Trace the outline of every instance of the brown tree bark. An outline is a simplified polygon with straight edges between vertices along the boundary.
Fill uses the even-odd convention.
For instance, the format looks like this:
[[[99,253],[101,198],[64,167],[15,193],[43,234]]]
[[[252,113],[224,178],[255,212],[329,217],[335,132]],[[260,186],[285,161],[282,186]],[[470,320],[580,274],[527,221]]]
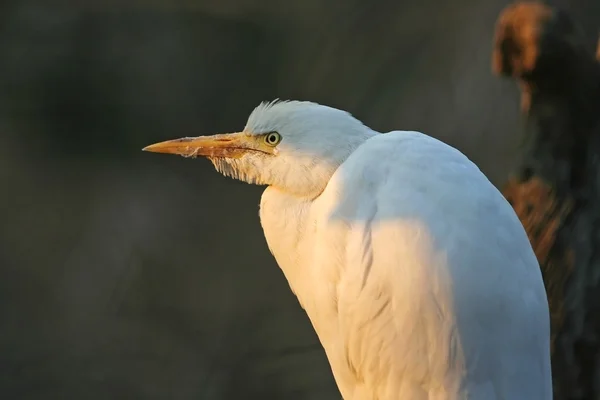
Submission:
[[[521,161],[503,189],[504,194],[514,207],[526,230],[539,261],[547,291],[551,314],[553,375],[555,399],[598,399],[600,395],[600,217],[598,160],[600,155],[600,66],[591,49],[586,48],[579,28],[565,12],[539,3],[516,3],[504,9],[498,18],[493,48],[492,67],[495,74],[515,78],[521,90],[521,105],[527,121],[527,132]]]

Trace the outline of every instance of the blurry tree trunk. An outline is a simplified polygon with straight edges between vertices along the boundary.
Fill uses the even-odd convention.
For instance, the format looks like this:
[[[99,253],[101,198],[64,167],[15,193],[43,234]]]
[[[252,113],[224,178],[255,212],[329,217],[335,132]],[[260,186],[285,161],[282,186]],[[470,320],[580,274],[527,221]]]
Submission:
[[[548,296],[551,316],[554,399],[600,399],[600,198],[598,194],[600,145],[600,65],[581,39],[579,29],[565,12],[536,3],[519,3],[507,7],[500,16],[497,24],[493,56],[493,69],[498,74],[513,77],[518,81],[522,94],[522,107],[527,119],[527,132],[522,160],[502,190],[514,207],[526,230],[540,264]]]

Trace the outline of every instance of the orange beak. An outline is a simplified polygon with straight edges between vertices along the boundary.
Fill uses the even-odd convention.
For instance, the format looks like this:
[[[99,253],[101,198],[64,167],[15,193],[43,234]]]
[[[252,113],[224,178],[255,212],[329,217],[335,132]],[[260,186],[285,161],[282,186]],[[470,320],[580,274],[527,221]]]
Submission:
[[[221,134],[209,136],[191,137],[181,138],[157,143],[147,146],[141,150],[145,151],[159,153],[172,154],[194,158],[199,156],[210,158],[240,158],[249,151],[255,151],[260,150],[256,145],[256,141],[248,134],[241,132],[239,133]]]

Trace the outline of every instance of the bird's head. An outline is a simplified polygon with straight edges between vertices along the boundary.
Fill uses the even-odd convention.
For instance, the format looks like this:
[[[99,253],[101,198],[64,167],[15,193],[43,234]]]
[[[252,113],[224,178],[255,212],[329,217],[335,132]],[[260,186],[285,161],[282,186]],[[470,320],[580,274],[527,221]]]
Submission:
[[[180,155],[186,157],[205,157],[211,160],[216,169],[223,174],[253,184],[273,186],[281,190],[300,197],[314,198],[322,192],[335,171],[358,146],[375,133],[347,112],[310,102],[292,101],[276,101],[268,103],[261,103],[249,116],[246,126],[241,132],[177,139],[146,146],[145,151]]]

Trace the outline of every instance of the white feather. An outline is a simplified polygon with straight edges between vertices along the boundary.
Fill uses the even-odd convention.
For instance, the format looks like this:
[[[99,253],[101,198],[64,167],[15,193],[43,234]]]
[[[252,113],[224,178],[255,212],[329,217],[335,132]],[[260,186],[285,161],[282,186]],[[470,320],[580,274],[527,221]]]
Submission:
[[[459,151],[422,133],[397,131],[383,135],[373,131],[346,112],[312,103],[290,101],[260,104],[250,116],[245,131],[257,134],[277,130],[283,137],[275,155],[251,154],[238,160],[212,160],[219,172],[248,182],[269,185],[262,197],[260,215],[267,243],[297,297],[307,313],[326,352],[339,388],[345,400],[389,400],[404,399],[551,400],[550,341],[548,304],[538,264],[522,226],[509,204],[478,168]]]

